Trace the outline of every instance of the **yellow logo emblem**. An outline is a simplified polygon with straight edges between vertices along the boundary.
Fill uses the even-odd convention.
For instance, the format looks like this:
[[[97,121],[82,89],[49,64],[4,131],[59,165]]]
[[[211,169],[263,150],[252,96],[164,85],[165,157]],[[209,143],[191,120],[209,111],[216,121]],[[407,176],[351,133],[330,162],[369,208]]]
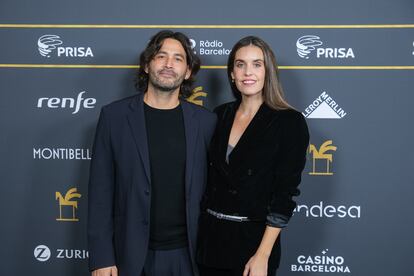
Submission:
[[[59,217],[55,219],[58,221],[79,221],[79,220],[76,216],[75,211],[78,207],[78,203],[76,199],[74,201],[74,198],[80,198],[81,194],[77,192],[77,188],[70,188],[66,193],[64,198],[60,192],[56,192],[55,194],[56,198],[59,202]],[[68,217],[62,216],[62,207],[65,206],[70,206],[72,209],[72,217]]]
[[[193,92],[190,97],[187,98],[187,101],[198,105],[203,106],[203,101],[202,99],[198,99],[196,98],[203,97],[207,97],[207,93],[203,91],[203,87],[201,86],[197,86],[199,87],[194,88],[192,92]]]
[[[318,151],[314,144],[310,144],[309,149],[309,153],[312,154],[312,160],[313,158],[312,167],[312,171],[308,174],[313,175],[333,175],[330,165],[333,161],[333,157],[331,153],[326,153],[328,152],[337,150],[336,146],[332,145],[332,140],[326,140],[320,147]],[[323,163],[325,168],[327,169],[323,170],[317,170],[316,167],[316,161],[317,159],[321,159],[327,161]]]

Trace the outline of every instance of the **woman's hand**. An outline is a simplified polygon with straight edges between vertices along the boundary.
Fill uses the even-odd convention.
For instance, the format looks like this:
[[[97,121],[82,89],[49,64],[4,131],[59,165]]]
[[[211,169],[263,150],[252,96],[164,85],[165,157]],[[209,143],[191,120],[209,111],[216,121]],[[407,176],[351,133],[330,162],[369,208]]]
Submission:
[[[256,252],[256,254],[251,257],[245,266],[244,273],[243,271],[243,276],[267,276],[268,264],[268,260],[269,256]]]
[[[244,273],[243,271],[243,276],[266,276],[268,268],[268,260],[272,251],[273,246],[281,230],[281,228],[266,226],[266,228],[259,247],[256,252],[249,260],[245,266]]]

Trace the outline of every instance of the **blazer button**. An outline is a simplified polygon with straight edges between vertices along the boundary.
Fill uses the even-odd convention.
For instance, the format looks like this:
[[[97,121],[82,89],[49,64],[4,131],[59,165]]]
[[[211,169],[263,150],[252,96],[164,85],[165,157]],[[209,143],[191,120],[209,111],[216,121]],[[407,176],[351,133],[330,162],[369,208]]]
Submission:
[[[213,163],[211,162],[209,162],[209,166],[213,166]]]
[[[253,170],[252,169],[248,169],[247,171],[247,175],[251,176],[253,174]]]
[[[147,194],[147,197],[150,193],[150,192],[147,188],[144,192],[146,196]]]

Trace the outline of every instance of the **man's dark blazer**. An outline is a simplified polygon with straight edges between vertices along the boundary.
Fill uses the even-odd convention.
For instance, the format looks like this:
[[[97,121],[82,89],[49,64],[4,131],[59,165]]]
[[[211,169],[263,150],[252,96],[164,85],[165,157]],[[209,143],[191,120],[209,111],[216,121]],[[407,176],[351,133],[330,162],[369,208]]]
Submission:
[[[144,114],[143,93],[112,103],[102,108],[96,131],[91,164],[88,198],[88,234],[89,266],[90,270],[116,265],[120,276],[136,276],[141,274],[148,248],[151,188],[149,153]],[[181,101],[184,122],[186,142],[186,155],[185,188],[187,230],[190,255],[194,265],[194,261],[200,204],[207,177],[207,150],[216,122],[216,116],[208,110],[185,101]]]
[[[302,114],[294,110],[274,110],[263,103],[229,156],[229,163],[225,161],[229,137],[239,102],[234,102],[220,106],[216,110],[218,120],[215,132],[211,142],[209,153],[209,168],[208,183],[205,196],[203,200],[203,213],[200,220],[200,234],[199,239],[198,262],[205,265],[220,268],[242,268],[255,253],[259,246],[265,230],[268,216],[277,216],[287,222],[291,216],[296,205],[292,198],[300,193],[297,187],[301,180],[301,173],[304,168],[309,137],[307,125]],[[204,211],[208,208],[224,214],[239,216],[246,216],[254,221],[248,222],[236,222],[218,219]],[[280,255],[280,238],[275,243],[268,263],[269,271],[276,269],[279,263]]]

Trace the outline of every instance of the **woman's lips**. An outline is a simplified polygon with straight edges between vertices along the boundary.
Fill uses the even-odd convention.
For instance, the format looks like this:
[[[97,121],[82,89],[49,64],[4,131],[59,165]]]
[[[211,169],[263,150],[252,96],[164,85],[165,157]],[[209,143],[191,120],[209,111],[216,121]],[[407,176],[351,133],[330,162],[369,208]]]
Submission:
[[[245,85],[251,85],[256,83],[256,80],[252,80],[248,79],[250,80],[244,80],[241,82]]]

